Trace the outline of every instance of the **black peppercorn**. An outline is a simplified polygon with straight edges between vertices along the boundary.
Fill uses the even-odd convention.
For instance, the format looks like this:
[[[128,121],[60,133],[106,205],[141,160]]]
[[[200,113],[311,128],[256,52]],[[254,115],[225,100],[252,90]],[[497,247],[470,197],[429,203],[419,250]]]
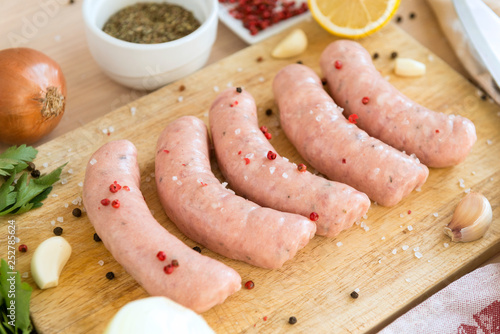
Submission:
[[[322,85],[326,85],[327,83],[327,79],[325,78],[323,78],[321,79]]]
[[[402,17],[401,16],[397,16],[396,18],[396,22],[399,23],[403,22],[402,21]]]
[[[394,50],[391,54],[391,59],[395,59],[398,55],[399,54],[395,51]]]
[[[289,319],[288,323],[292,325],[297,323],[297,318],[293,316],[292,315]]]
[[[36,168],[34,163],[32,162],[28,162],[28,165],[27,170],[30,172],[35,170]]]
[[[376,51],[373,55],[373,59],[378,59],[379,57],[379,55]]]
[[[483,94],[481,97],[481,99],[485,101],[486,99],[487,101],[487,95]]]
[[[77,208],[74,208],[72,212],[73,216],[77,217],[81,217],[82,213],[81,209]]]
[[[197,246],[193,247],[193,250],[198,251],[196,252],[201,253],[201,248]]]
[[[115,276],[113,272],[110,272],[106,273],[106,277],[109,281],[110,280],[114,279]]]
[[[410,13],[409,17],[410,19],[414,19],[416,16],[417,15],[413,12],[411,13]]]
[[[298,63],[296,64],[302,64],[304,63],[300,60],[296,62]]]
[[[56,227],[55,229],[54,227],[53,233],[57,236],[58,236],[62,235],[63,231],[64,230],[60,227]]]
[[[40,171],[38,170],[34,170],[31,172],[31,176],[34,178],[39,178],[40,176]]]
[[[240,93],[242,92],[242,88],[241,87],[237,87],[236,90],[239,94]]]
[[[271,116],[273,112],[272,109],[268,109],[267,108],[266,113],[267,116]]]
[[[353,292],[352,291],[350,295],[353,299],[357,299],[359,296],[358,292],[354,291]]]
[[[94,233],[93,237],[94,241],[99,242],[101,242],[101,240],[97,233]]]

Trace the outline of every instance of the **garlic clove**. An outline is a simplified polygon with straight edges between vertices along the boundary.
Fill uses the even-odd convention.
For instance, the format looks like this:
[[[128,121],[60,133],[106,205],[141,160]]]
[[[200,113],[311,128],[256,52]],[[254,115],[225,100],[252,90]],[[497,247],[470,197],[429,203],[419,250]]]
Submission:
[[[469,192],[460,202],[457,206],[453,215],[451,222],[445,227],[444,232],[450,237],[452,241],[459,242],[467,242],[477,240],[483,236],[491,224],[492,220],[492,209],[488,199],[481,194],[474,192]]]
[[[55,236],[43,241],[36,249],[31,260],[31,273],[34,280],[40,289],[45,289],[57,286],[58,284],[60,275],[71,254],[71,246],[63,237]]]
[[[307,47],[308,42],[307,37],[303,30],[299,29],[295,29],[280,42],[273,50],[271,55],[275,58],[288,58],[299,55],[305,51]]]
[[[397,75],[401,76],[412,77],[421,76],[425,74],[426,70],[426,65],[422,63],[412,59],[408,58],[397,58],[395,64],[394,70]]]

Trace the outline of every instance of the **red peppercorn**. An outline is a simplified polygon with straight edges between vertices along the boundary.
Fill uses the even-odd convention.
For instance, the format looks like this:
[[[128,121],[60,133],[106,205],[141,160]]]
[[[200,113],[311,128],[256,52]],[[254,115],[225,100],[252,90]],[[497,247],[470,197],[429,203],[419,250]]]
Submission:
[[[342,163],[345,164],[346,163],[346,159],[342,159]]]
[[[169,150],[165,150],[167,149],[163,150],[164,152],[168,154],[169,152]]]
[[[244,158],[246,166],[247,165],[250,163],[250,159],[248,158]]]
[[[368,105],[369,99],[368,97],[367,97],[363,97],[362,99],[362,103],[366,105],[367,103]]]
[[[275,160],[277,156],[277,154],[271,151],[269,151],[267,155],[267,158],[270,160]]]
[[[270,140],[272,138],[272,134],[268,132],[264,133],[264,134],[266,138],[266,139]]]
[[[113,200],[112,204],[111,202],[112,207],[116,209],[120,207],[120,203],[119,200]]]
[[[267,321],[268,317],[266,316],[264,316],[263,319],[263,321]]]
[[[130,191],[130,188],[127,186],[123,186],[123,189],[126,191]]]
[[[306,172],[307,168],[307,166],[301,163],[302,164],[298,164],[297,168],[299,172]]]
[[[249,290],[253,289],[255,285],[253,281],[249,280],[251,281],[247,281],[245,284],[245,288]]]
[[[115,181],[114,183],[109,186],[110,191],[113,193],[114,193],[118,192],[121,188],[121,186]]]
[[[413,212],[410,210],[408,210],[408,214],[411,214]]]
[[[348,121],[353,124],[354,124],[358,123],[355,121],[359,118],[357,114],[352,114],[348,117]]]
[[[178,261],[174,259],[173,261],[172,259],[171,265],[174,267],[179,267],[179,265]]]
[[[265,126],[261,126],[260,129],[264,134],[268,132],[268,128]]]
[[[313,221],[317,221],[319,219],[319,215],[315,212],[311,212],[310,216],[310,220]]]
[[[164,272],[168,275],[172,274],[174,270],[174,267],[170,264],[168,264],[168,265],[164,267]]]
[[[241,155],[242,151],[240,150],[238,153],[238,155]]]
[[[157,257],[160,261],[164,261],[166,259],[166,255],[163,251],[159,251],[156,256],[157,256]]]
[[[340,60],[336,60],[334,65],[336,69],[341,69],[343,64],[342,63]]]
[[[238,101],[234,101],[234,105],[238,105]]]
[[[441,132],[437,129],[434,131],[437,133]]]
[[[101,204],[104,206],[108,206],[110,204],[110,200],[106,198],[106,199],[101,200]]]
[[[18,249],[19,249],[20,252],[26,252],[27,250],[27,246],[25,244],[21,244]]]

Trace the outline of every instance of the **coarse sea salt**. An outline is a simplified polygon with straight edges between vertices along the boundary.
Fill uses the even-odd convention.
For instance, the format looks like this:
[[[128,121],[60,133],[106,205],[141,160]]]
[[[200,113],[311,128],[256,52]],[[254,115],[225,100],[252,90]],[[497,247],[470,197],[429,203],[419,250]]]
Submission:
[[[178,177],[177,179],[177,176],[173,176],[172,179],[173,181],[177,181]]]
[[[83,187],[83,182],[79,182],[78,185],[79,187]]]
[[[412,225],[410,225],[407,227],[408,231],[412,231],[413,229]]]
[[[354,291],[357,293],[361,292],[360,291],[360,288],[356,288]]]
[[[97,160],[93,158],[93,159],[90,160],[90,164],[93,165],[98,162],[97,161]]]
[[[288,174],[287,173],[283,173],[282,176],[283,178],[287,179],[288,178]]]
[[[270,167],[269,170],[270,170],[270,174],[273,174],[276,168],[274,167]]]
[[[177,99],[178,102],[183,102],[183,96],[179,96]]]
[[[98,263],[101,267],[102,266],[104,265],[104,261],[103,260],[99,260]]]
[[[220,90],[218,86],[214,86],[213,88],[214,92],[219,92],[219,90]]]
[[[384,235],[381,239],[381,240],[385,240],[386,238]]]
[[[53,226],[55,226],[55,220],[53,220],[49,223]]]
[[[249,153],[244,156],[249,159],[253,159],[254,157],[254,153]]]
[[[434,217],[438,217],[440,215],[436,212],[434,213],[433,214]]]
[[[419,247],[416,247],[412,250],[415,252],[419,251]]]
[[[67,171],[69,174],[73,174],[73,169],[71,168]]]
[[[64,218],[62,217],[57,217],[57,221],[59,222],[63,222],[64,220]]]
[[[414,254],[416,258],[417,257],[418,259],[422,258],[423,255],[419,252],[415,252]]]
[[[471,188],[469,188],[465,190],[464,193],[466,193],[466,194],[470,192],[471,190]]]
[[[131,107],[130,110],[132,116],[135,116],[137,109],[136,107]]]
[[[288,162],[290,160],[288,158],[284,157],[282,157],[284,161]]]
[[[62,185],[67,184],[68,180],[67,182],[67,179],[63,178],[65,179],[61,179],[61,184],[64,184]]]
[[[396,248],[392,250],[392,254],[396,254],[397,253],[397,249]]]
[[[69,206],[68,202],[67,204],[66,202],[64,205],[65,208],[68,208]]]
[[[405,252],[407,249],[409,249],[409,246],[407,245],[403,245],[402,248]]]
[[[366,220],[368,218],[367,214],[365,214],[361,217]]]
[[[448,249],[449,245],[448,243],[444,243],[443,245],[446,249],[447,247]]]
[[[371,229],[367,226],[364,227],[365,232],[367,232]]]
[[[488,145],[492,145],[493,141],[492,143],[492,140],[487,139],[489,140],[486,141]]]
[[[57,195],[59,194],[52,194],[51,197],[55,197],[54,198],[59,196]]]
[[[238,129],[235,130],[235,134],[237,135],[240,134],[241,131],[239,127]]]
[[[46,162],[41,165],[45,168],[49,167],[48,166],[48,162],[47,164]]]
[[[338,247],[340,247],[344,244],[341,242],[337,242],[336,245]]]

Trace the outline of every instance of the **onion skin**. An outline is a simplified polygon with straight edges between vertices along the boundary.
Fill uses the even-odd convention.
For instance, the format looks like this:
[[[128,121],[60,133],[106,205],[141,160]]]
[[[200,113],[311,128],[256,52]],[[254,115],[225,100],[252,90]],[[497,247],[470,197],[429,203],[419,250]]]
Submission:
[[[0,51],[0,141],[9,144],[30,144],[36,142],[55,128],[61,119],[64,113],[66,98],[66,82],[60,67],[56,62],[41,52],[27,48],[13,48]]]

